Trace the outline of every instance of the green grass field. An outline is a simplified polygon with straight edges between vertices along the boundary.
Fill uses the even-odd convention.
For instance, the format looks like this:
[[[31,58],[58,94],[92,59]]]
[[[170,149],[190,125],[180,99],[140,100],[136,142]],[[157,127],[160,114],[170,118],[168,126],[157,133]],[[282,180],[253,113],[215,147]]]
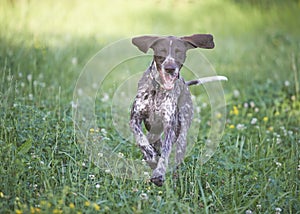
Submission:
[[[0,6],[0,213],[248,213],[300,213],[300,27],[300,1],[264,1],[254,0],[249,2],[224,0],[200,1],[190,0],[144,1],[132,0],[52,1],[2,0]],[[92,162],[79,141],[72,117],[72,98],[77,79],[88,60],[108,44],[117,40],[143,34],[178,35],[188,35],[195,33],[210,33],[214,35],[216,46],[214,50],[200,50],[208,59],[218,74],[227,76],[229,81],[223,84],[227,104],[226,125],[220,145],[212,158],[204,165],[198,164],[199,152],[196,147],[181,167],[176,178],[169,173],[163,187],[156,187],[146,179],[135,180],[125,179],[103,171]],[[99,130],[112,145],[121,145],[126,156],[132,154],[141,157],[134,143],[122,139],[114,129],[113,125],[105,120],[105,104],[100,104],[98,114]],[[203,143],[209,129],[209,109],[202,108],[199,143]],[[197,97],[205,96],[205,90],[199,85],[201,93]]]

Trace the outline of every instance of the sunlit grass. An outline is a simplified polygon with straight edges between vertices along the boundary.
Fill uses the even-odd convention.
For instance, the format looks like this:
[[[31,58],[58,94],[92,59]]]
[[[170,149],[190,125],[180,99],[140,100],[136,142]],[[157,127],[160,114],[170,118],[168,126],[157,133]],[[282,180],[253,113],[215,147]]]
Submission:
[[[299,134],[300,114],[299,85],[300,79],[299,2],[294,1],[274,4],[244,3],[237,1],[117,1],[2,1],[0,8],[0,193],[0,213],[216,213],[296,213],[300,211],[299,184],[300,163],[299,158]],[[103,171],[93,164],[77,139],[71,113],[76,106],[72,99],[76,81],[83,67],[94,54],[111,41],[140,34],[159,34],[186,35],[192,33],[213,33],[217,47],[213,50],[202,50],[218,74],[225,75],[230,79],[224,85],[227,107],[227,122],[221,145],[213,157],[204,166],[198,165],[199,154],[209,128],[209,106],[203,102],[201,106],[201,133],[192,153],[178,171],[178,176],[167,175],[166,184],[160,189],[145,180],[131,181],[111,175],[108,171]],[[112,124],[105,123],[105,113],[109,100],[103,99],[97,107],[99,125],[90,132],[99,132],[113,145],[119,145],[119,156],[140,155],[137,149],[119,136]],[[205,103],[205,91],[201,86],[195,93]]]

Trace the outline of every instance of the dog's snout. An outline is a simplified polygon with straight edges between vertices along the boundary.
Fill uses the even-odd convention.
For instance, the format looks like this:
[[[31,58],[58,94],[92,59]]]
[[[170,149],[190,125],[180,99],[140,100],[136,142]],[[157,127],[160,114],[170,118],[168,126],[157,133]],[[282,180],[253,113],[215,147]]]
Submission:
[[[175,72],[176,68],[177,67],[171,66],[167,66],[169,67],[165,67],[164,70],[168,73],[173,74]]]
[[[170,74],[172,74],[176,71],[177,67],[177,65],[174,60],[170,59],[168,59],[163,63],[163,67],[165,71],[166,72]]]

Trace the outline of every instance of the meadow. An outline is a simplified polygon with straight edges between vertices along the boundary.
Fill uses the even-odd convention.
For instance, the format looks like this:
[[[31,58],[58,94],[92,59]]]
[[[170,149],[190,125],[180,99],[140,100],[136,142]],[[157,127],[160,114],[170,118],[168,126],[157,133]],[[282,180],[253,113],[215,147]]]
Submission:
[[[217,0],[205,1],[187,0],[145,1],[131,0],[52,1],[24,0],[1,0],[0,8],[0,213],[195,213],[300,213],[300,27],[300,1],[261,1]],[[201,150],[210,129],[210,107],[202,104],[199,113],[201,117],[200,129],[193,149],[179,169],[175,177],[169,172],[164,187],[156,187],[144,178],[132,180],[120,177],[101,169],[91,158],[89,152],[82,146],[72,113],[76,107],[73,98],[77,81],[87,62],[102,48],[118,40],[144,34],[173,35],[189,35],[195,33],[210,33],[214,35],[216,45],[213,50],[198,50],[207,58],[218,74],[227,76],[229,80],[222,84],[226,100],[226,122],[221,141],[214,155],[203,165],[199,164]],[[118,155],[142,159],[136,144],[119,136],[107,113],[111,99],[109,95],[99,100],[97,107],[97,127],[88,131],[92,134],[97,133],[110,145],[118,147]],[[192,90],[198,100],[206,100],[204,87]]]

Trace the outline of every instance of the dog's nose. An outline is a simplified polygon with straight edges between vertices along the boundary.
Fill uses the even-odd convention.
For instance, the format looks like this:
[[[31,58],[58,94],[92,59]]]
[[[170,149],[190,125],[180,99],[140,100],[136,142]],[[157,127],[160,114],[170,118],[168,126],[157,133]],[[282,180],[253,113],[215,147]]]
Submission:
[[[173,74],[174,73],[176,69],[172,67],[167,67],[169,68],[165,68],[165,71],[170,74]]]
[[[176,69],[176,65],[169,63],[165,65],[164,68],[164,69],[167,73],[172,74],[174,73]]]

